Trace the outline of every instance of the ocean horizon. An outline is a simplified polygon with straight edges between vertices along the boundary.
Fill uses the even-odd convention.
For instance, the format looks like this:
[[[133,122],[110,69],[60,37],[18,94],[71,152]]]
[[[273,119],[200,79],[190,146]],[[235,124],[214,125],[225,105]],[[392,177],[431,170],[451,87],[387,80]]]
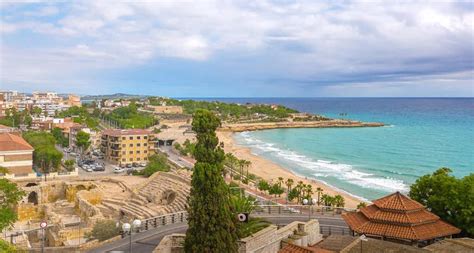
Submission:
[[[383,122],[387,126],[375,128],[323,128],[277,129],[238,133],[233,136],[238,144],[250,148],[252,153],[270,160],[299,175],[317,180],[363,199],[371,200],[396,191],[407,193],[411,184],[423,175],[431,173],[442,166],[452,168],[454,177],[462,177],[473,172],[474,156],[474,98],[433,98],[428,98],[217,98],[198,98],[204,100],[217,100],[225,102],[246,103],[268,103],[284,105],[305,112],[319,114],[333,118],[340,118],[374,122]]]

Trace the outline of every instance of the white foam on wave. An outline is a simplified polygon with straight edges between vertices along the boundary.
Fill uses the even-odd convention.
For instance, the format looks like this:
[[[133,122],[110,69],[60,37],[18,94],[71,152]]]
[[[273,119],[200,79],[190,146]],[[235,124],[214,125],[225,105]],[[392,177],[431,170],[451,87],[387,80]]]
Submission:
[[[316,160],[306,156],[297,153],[291,150],[279,148],[276,144],[264,142],[258,139],[251,137],[249,133],[245,132],[240,134],[246,145],[260,152],[267,153],[271,156],[278,158],[295,165],[300,169],[299,173],[306,175],[311,175],[320,179],[331,177],[338,178],[338,179],[364,188],[382,190],[389,192],[397,191],[408,192],[408,186],[401,180],[395,178],[385,177],[365,172],[358,170],[351,165],[324,160]]]

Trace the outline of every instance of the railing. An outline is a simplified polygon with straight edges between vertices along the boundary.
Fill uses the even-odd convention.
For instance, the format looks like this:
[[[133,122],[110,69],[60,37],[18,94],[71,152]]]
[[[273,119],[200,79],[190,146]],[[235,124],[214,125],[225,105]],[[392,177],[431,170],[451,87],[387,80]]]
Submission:
[[[327,236],[335,234],[338,235],[351,235],[352,237],[352,233],[351,230],[347,227],[343,226],[331,225],[321,225],[320,223],[320,234]]]
[[[268,214],[269,215],[293,214],[302,215],[306,214],[307,215],[322,215],[329,214],[333,215],[340,214],[347,212],[355,211],[355,209],[339,207],[320,206],[312,205],[259,205],[254,209],[253,213],[258,215],[259,214],[264,215]]]
[[[152,229],[169,225],[179,223],[185,223],[187,220],[188,214],[185,210],[180,212],[158,216],[144,220],[140,229],[140,231],[146,231]]]

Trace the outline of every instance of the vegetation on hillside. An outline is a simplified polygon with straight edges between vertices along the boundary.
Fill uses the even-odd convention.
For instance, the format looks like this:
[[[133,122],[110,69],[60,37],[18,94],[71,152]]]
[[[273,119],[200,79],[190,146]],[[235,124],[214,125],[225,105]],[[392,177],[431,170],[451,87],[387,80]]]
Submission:
[[[132,101],[129,106],[120,107],[107,114],[103,114],[103,117],[108,120],[116,122],[119,127],[125,129],[131,128],[140,129],[147,128],[152,126],[156,124],[157,122],[152,114],[140,112],[139,113],[137,105]]]
[[[46,132],[36,132],[31,131],[23,133],[23,137],[29,144],[33,146],[34,150],[33,155],[33,162],[35,166],[40,171],[45,174],[56,171],[59,169],[61,161],[63,154],[55,148],[56,141],[54,136],[50,133]]]
[[[447,168],[440,168],[433,173],[420,177],[410,188],[409,197],[419,202],[427,207],[432,212],[437,215],[442,219],[455,226],[462,229],[462,235],[474,236],[474,172],[463,178],[457,178],[451,175],[451,169]]]
[[[89,128],[94,129],[92,130],[97,130],[99,126],[99,119],[93,115],[88,112],[86,107],[84,107],[72,106],[66,110],[59,112],[57,112],[55,116],[64,118],[65,117],[71,117],[75,123],[84,124]]]
[[[186,156],[190,156],[193,157],[193,153],[195,148],[195,143],[193,143],[188,139],[187,138],[183,144],[183,145],[176,143],[173,145],[176,150],[182,155]]]
[[[186,252],[238,252],[237,239],[236,216],[233,214],[230,199],[230,193],[222,175],[223,169],[224,152],[218,145],[218,139],[215,133],[216,129],[220,126],[221,122],[213,113],[205,110],[197,110],[194,115],[192,124],[192,128],[196,133],[197,142],[194,153],[196,161],[192,177],[191,190],[188,200],[188,228],[186,235],[184,246]]]
[[[185,113],[192,114],[198,110],[203,109],[213,112],[222,120],[227,121],[236,121],[246,119],[250,120],[255,119],[269,121],[280,121],[290,116],[291,113],[298,113],[296,110],[279,105],[248,104],[244,105],[233,103],[227,103],[215,101],[211,102],[207,101],[185,100],[180,100],[165,98],[149,98],[150,105],[161,105],[165,103],[167,105],[175,105],[182,106]]]

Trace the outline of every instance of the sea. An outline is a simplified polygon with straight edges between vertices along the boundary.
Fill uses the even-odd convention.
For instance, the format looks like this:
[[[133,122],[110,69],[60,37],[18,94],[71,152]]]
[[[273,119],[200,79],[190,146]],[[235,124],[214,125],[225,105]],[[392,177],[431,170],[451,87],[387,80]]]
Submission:
[[[364,200],[372,200],[396,191],[407,193],[414,182],[423,175],[429,174],[441,167],[451,168],[453,175],[460,178],[474,172],[474,98],[215,98],[211,99],[207,98],[202,100],[217,100],[225,102],[279,104],[301,111],[332,117],[372,122],[383,122],[385,127],[351,128],[319,128],[278,129],[238,133],[233,136],[237,143],[250,148],[252,153],[272,161],[302,176],[317,180]]]

